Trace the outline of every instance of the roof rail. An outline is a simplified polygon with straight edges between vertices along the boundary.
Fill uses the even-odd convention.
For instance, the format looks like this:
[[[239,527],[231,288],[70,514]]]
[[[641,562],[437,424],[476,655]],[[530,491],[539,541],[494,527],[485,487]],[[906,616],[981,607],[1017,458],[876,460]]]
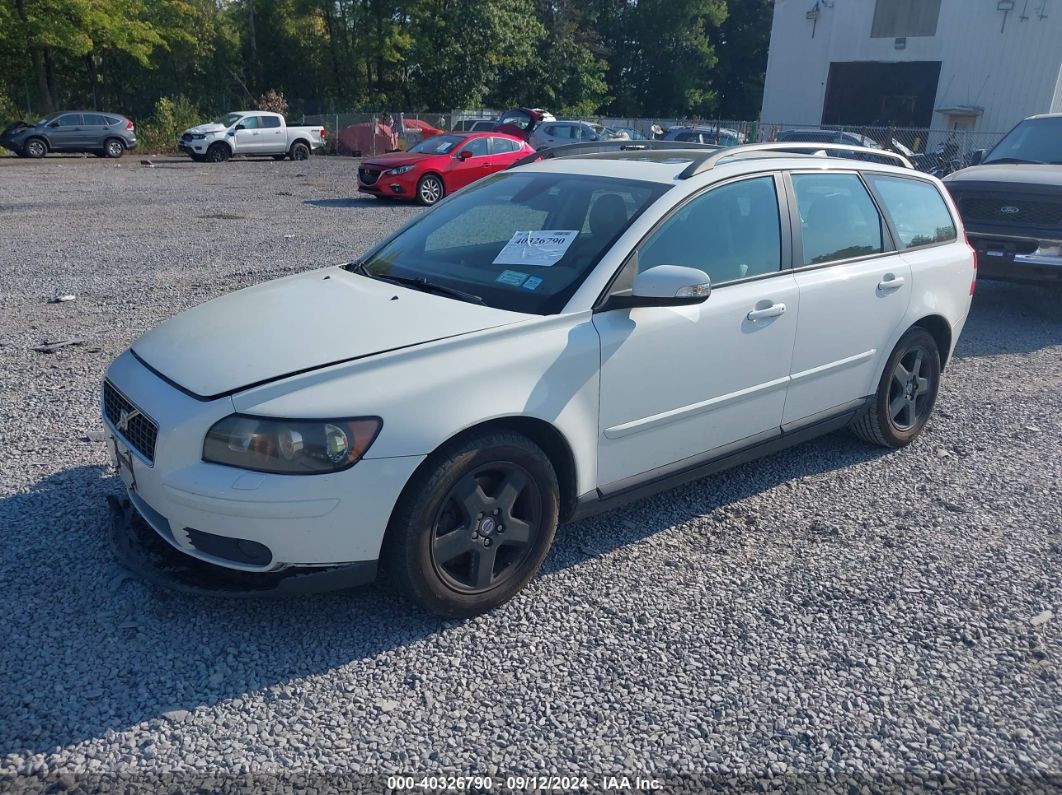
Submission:
[[[714,145],[675,141],[622,139],[610,139],[602,141],[590,141],[541,149],[515,161],[509,168],[513,168],[541,160],[567,157],[586,154],[613,152],[630,152],[672,150],[696,151],[708,154],[718,151],[721,147]]]
[[[747,153],[768,152],[807,154],[826,156],[830,152],[841,152],[890,159],[905,168],[914,168],[909,160],[901,155],[887,150],[841,144],[810,142],[777,142],[773,143],[758,143],[734,146],[717,151],[692,163],[679,175],[678,179],[687,179],[710,170],[724,160]]]

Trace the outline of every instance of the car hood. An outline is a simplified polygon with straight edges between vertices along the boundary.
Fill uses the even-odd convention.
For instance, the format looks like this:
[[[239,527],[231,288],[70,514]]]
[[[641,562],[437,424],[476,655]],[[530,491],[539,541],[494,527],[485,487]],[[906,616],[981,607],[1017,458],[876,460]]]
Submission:
[[[131,348],[136,356],[159,374],[196,396],[214,399],[247,387],[342,362],[521,321],[529,316],[408,289],[352,273],[340,268],[327,268],[272,281],[218,298],[177,315],[136,340]]]
[[[226,130],[226,126],[215,122],[210,122],[187,129],[185,132],[190,133],[209,133],[220,132]]]
[[[390,169],[409,164],[417,164],[430,159],[441,156],[419,153],[395,152],[377,156],[367,159],[362,162],[362,167],[368,166],[375,167],[382,169]]]
[[[1038,187],[1062,187],[1062,166],[1057,165],[1019,164],[1005,164],[995,165],[989,164],[966,168],[946,176],[943,181],[950,186],[958,184],[972,186],[977,183],[1007,183],[1012,184],[1017,183]]]

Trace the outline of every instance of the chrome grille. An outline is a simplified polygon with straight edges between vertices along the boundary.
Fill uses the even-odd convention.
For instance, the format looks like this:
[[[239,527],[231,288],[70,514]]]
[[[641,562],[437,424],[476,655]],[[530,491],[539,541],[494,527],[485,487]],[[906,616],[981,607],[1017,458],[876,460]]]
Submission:
[[[107,419],[121,437],[134,449],[153,464],[158,428],[154,421],[146,416],[108,381],[104,381],[103,394],[103,410]]]
[[[358,174],[359,180],[364,184],[368,186],[374,185],[378,180],[381,172],[377,170],[365,168],[358,168]]]

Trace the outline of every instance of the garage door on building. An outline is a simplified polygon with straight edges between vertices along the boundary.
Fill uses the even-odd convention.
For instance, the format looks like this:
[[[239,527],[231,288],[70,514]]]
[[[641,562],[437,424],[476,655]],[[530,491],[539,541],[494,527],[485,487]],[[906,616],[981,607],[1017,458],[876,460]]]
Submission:
[[[932,126],[934,106],[941,67],[941,61],[877,62],[831,62],[821,123],[829,125],[855,125],[911,127],[928,127]]]

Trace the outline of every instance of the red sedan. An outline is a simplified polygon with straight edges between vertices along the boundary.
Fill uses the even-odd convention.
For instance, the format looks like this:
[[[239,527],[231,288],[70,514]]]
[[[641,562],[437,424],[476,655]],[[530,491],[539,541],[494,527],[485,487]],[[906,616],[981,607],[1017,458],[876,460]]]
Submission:
[[[383,197],[413,199],[424,205],[433,205],[447,195],[487,175],[505,169],[517,160],[535,151],[529,144],[513,136],[489,132],[467,134],[451,133],[434,136],[403,152],[394,152],[364,160],[358,169],[358,186],[360,191]]]

